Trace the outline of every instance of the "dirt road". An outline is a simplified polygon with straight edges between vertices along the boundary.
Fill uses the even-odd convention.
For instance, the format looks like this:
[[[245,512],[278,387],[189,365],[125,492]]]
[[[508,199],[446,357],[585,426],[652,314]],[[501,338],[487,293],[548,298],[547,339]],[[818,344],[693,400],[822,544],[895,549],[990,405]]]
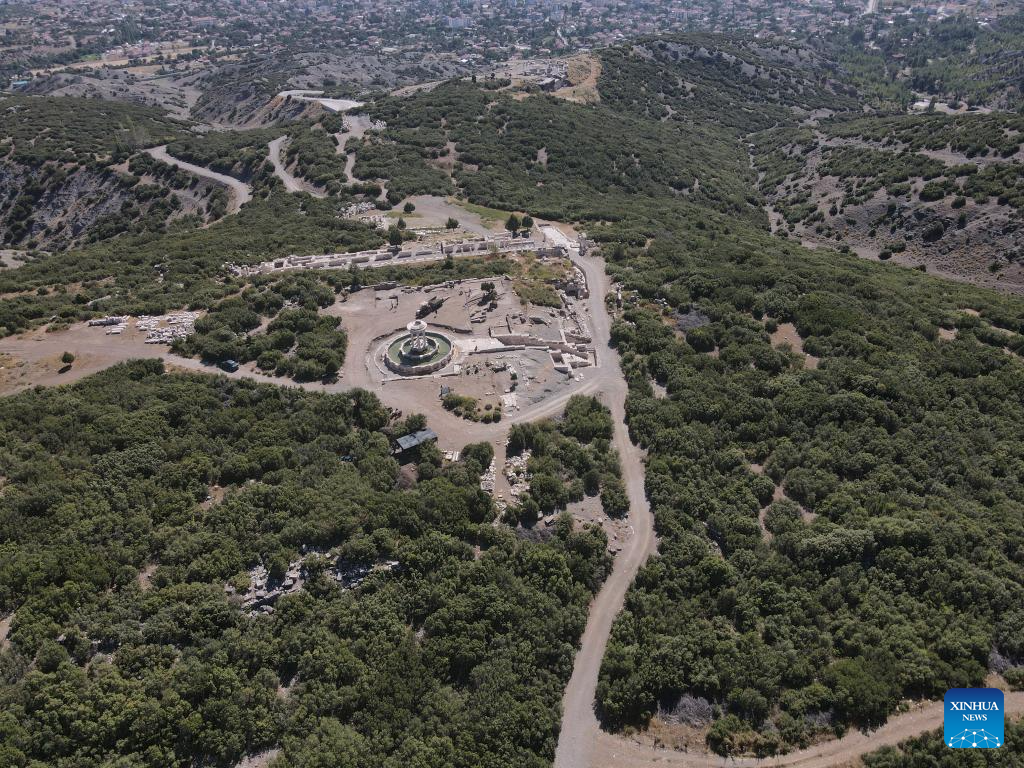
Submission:
[[[157,147],[146,149],[146,153],[154,158],[178,167],[184,170],[228,187],[231,193],[231,198],[227,211],[230,214],[236,213],[240,207],[252,199],[252,189],[248,184],[236,178],[175,158],[168,153],[166,144]]]
[[[327,193],[305,180],[298,178],[288,171],[281,156],[281,152],[284,144],[287,140],[286,135],[268,142],[268,157],[274,169],[275,174],[282,182],[286,190],[292,193],[305,192],[319,198],[325,198]]]
[[[629,520],[634,532],[615,559],[613,571],[594,600],[571,677],[563,697],[563,720],[554,762],[555,768],[746,768],[829,768],[844,765],[867,753],[941,727],[943,716],[943,702],[926,702],[905,713],[891,718],[886,725],[868,735],[855,730],[844,737],[772,759],[741,758],[727,759],[703,751],[683,752],[658,748],[600,730],[594,707],[599,672],[613,621],[622,608],[625,593],[642,564],[657,550],[652,515],[644,491],[644,469],[640,452],[629,440],[625,426],[624,400],[628,390],[615,351],[607,347],[610,320],[602,300],[609,288],[602,261],[574,256],[574,261],[585,271],[592,295],[591,308],[595,346],[603,356],[597,381],[604,400],[611,409],[616,430],[613,442],[619,453],[630,502]],[[1024,692],[1007,692],[1005,702],[1007,715],[1024,715]]]
[[[943,727],[943,702],[929,702],[918,706],[910,711],[892,718],[881,728],[868,734],[858,731],[851,731],[844,737],[774,758],[725,758],[701,752],[684,753],[640,744],[635,741],[599,731],[592,735],[595,741],[591,765],[612,768],[716,768],[828,768],[845,765],[868,753],[885,746],[893,746],[904,740]],[[1008,717],[1024,715],[1024,692],[1006,692],[1004,714]]]
[[[593,602],[571,678],[563,696],[563,719],[555,759],[555,768],[588,768],[593,765],[601,765],[596,738],[601,732],[593,709],[599,670],[614,619],[622,608],[625,594],[640,567],[656,549],[653,519],[644,489],[644,469],[641,453],[630,441],[625,424],[625,403],[627,385],[620,368],[618,353],[608,346],[611,322],[603,300],[610,286],[602,261],[588,257],[575,257],[574,261],[583,269],[591,290],[591,316],[595,348],[599,355],[603,400],[610,409],[615,427],[614,444],[619,454],[630,503],[629,520],[633,533],[616,557],[612,571]]]

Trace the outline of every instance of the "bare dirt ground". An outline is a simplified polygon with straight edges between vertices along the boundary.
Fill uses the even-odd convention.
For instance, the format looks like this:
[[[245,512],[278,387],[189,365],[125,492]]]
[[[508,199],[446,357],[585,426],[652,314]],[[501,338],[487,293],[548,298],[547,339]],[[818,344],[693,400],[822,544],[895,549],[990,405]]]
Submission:
[[[338,139],[337,153],[342,153],[348,141],[353,139],[360,140],[365,136],[366,132],[373,127],[373,121],[367,114],[359,114],[351,115],[347,114],[343,116],[343,124],[347,131],[335,135]]]
[[[168,153],[166,145],[155,147],[144,151],[154,158],[173,165],[199,176],[226,186],[232,194],[227,210],[228,214],[236,213],[240,207],[252,199],[252,190],[250,185],[236,178],[175,158]]]
[[[560,98],[579,103],[595,103],[600,101],[600,95],[598,89],[598,81],[601,71],[601,65],[600,58],[591,54],[582,54],[567,60],[567,76],[571,85],[556,90],[553,95]]]
[[[410,228],[443,228],[450,217],[459,221],[459,228],[476,235],[491,235],[501,230],[503,223],[485,222],[480,215],[469,210],[448,199],[433,195],[416,195],[407,200],[415,205],[415,211],[410,214],[401,214]]]
[[[287,169],[282,158],[282,149],[288,137],[283,136],[268,142],[268,157],[274,169],[275,175],[282,181],[286,190],[293,193],[302,192],[307,192],[315,197],[322,198],[326,197],[326,192],[307,181],[296,176]]]
[[[0,249],[0,270],[18,267],[34,258],[34,255],[27,252],[7,249]]]
[[[785,322],[778,324],[776,331],[772,333],[770,337],[772,345],[777,348],[786,345],[798,354],[803,356],[804,368],[809,369],[817,369],[819,362],[819,358],[804,352],[802,339],[792,323]]]
[[[14,613],[0,619],[0,650],[5,649],[9,646],[8,636],[13,618]]]
[[[149,563],[137,574],[137,583],[142,591],[146,591],[150,589],[152,585],[152,577],[155,573],[158,566],[155,564]]]
[[[267,768],[279,755],[281,750],[277,747],[257,754],[251,755],[246,757],[237,764],[234,768]]]

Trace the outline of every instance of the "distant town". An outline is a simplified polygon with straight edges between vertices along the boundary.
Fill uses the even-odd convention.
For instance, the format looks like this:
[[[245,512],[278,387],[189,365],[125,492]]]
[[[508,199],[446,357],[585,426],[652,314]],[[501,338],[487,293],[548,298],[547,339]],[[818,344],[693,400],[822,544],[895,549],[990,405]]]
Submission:
[[[89,0],[74,3],[49,0],[29,5],[0,1],[0,72],[13,89],[26,87],[32,79],[63,69],[90,69],[158,64],[173,71],[187,71],[256,54],[283,54],[300,50],[385,56],[428,53],[438,55],[453,65],[474,68],[519,57],[549,56],[601,47],[643,35],[692,30],[741,32],[813,37],[869,16],[866,30],[870,36],[910,20],[935,19],[964,14],[985,25],[1012,11],[1010,0],[965,0],[938,4],[919,0],[808,0],[798,3],[776,0],[748,2],[702,0],[665,2],[600,0],[523,0],[515,2],[461,3],[426,0],[389,4],[360,0],[273,2],[266,0],[172,0],[163,4],[145,0]]]

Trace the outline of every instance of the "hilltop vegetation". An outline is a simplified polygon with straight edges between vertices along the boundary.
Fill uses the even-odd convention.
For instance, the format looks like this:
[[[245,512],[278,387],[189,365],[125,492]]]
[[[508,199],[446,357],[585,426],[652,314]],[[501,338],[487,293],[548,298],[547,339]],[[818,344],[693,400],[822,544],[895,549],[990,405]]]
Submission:
[[[777,224],[786,234],[861,248],[884,259],[897,255],[905,263],[919,262],[954,276],[988,284],[1000,280],[1020,291],[1022,282],[1020,210],[1024,207],[1024,165],[1020,160],[1022,118],[1007,114],[921,115],[836,117],[813,128],[776,128],[754,135],[754,163],[762,174],[760,186],[781,218]]]
[[[756,216],[741,182],[747,165],[714,130],[706,130],[703,141],[683,131],[681,126],[656,123],[619,112],[604,105],[579,105],[542,95],[520,100],[477,84],[463,82],[447,84],[407,99],[389,99],[377,103],[372,114],[389,125],[382,137],[407,147],[420,146],[421,168],[431,155],[444,156],[451,150],[446,141],[454,144],[453,179],[470,202],[510,210],[520,210],[548,218],[586,221],[591,234],[601,239],[623,236],[622,232],[649,228],[656,219],[664,220],[676,206],[702,204],[746,216]]]
[[[649,451],[646,487],[656,516],[661,554],[643,569],[615,626],[598,693],[603,719],[612,727],[645,722],[659,710],[671,711],[684,693],[705,698],[722,712],[707,736],[716,752],[771,754],[790,745],[806,745],[824,730],[879,725],[902,697],[939,696],[949,687],[980,685],[990,669],[1024,665],[1015,635],[1020,618],[1000,607],[1021,603],[1024,457],[1014,437],[1024,425],[1022,365],[1015,351],[1024,348],[1024,302],[831,253],[804,251],[734,225],[707,231],[691,224],[642,252],[629,252],[610,268],[637,297],[613,331],[630,378],[629,421],[631,436]],[[684,334],[673,332],[673,314],[692,310],[709,317],[710,324]],[[772,344],[770,336],[781,323],[791,323],[802,340],[802,352]],[[667,397],[655,397],[650,381],[666,387]],[[821,360],[806,368],[804,354]]]
[[[67,97],[59,98],[13,96],[0,99],[0,150],[11,160],[18,163],[38,166],[48,161],[67,163],[85,163],[108,160],[119,163],[138,149],[165,143],[187,133],[187,126],[171,119],[160,109],[134,104]]]
[[[238,290],[240,286],[226,276],[225,262],[252,263],[292,253],[355,251],[380,245],[380,234],[362,223],[337,217],[341,202],[298,197],[280,192],[246,205],[240,212],[208,228],[180,227],[161,235],[148,234],[99,243],[80,250],[43,257],[20,268],[0,273],[0,293],[15,293],[0,305],[0,333],[13,334],[55,314],[63,323],[110,313],[157,314],[184,306],[203,307]],[[66,286],[80,281],[81,287],[69,291]]]
[[[856,109],[858,103],[852,90],[841,81],[835,65],[806,47],[783,41],[758,42],[712,35],[695,34],[662,38],[647,38],[602,52],[602,72],[599,84],[602,100],[624,110],[658,121],[682,124],[702,132],[724,127],[737,136],[793,122],[795,117],[821,109],[840,111]]]
[[[141,361],[110,370],[71,387],[31,392],[0,401],[0,472],[6,483],[0,502],[0,613],[17,608],[8,647],[0,651],[0,758],[5,765],[98,766],[117,761],[148,766],[234,765],[244,756],[280,744],[279,768],[348,765],[544,766],[550,763],[557,735],[560,699],[591,594],[607,566],[603,533],[560,522],[546,543],[529,543],[491,525],[492,501],[478,486],[491,450],[487,444],[467,447],[460,462],[445,465],[435,447],[421,448],[414,481],[400,479],[387,437],[407,431],[366,391],[328,397],[223,378],[165,375],[157,361]],[[289,562],[312,549],[324,554],[307,557],[304,588],[279,598],[272,616],[250,617],[225,590],[225,584],[247,585],[251,566],[264,564],[277,584]],[[331,574],[388,560],[399,565],[371,572],[359,586],[343,588]],[[225,489],[223,501],[202,503],[214,486]]]
[[[871,18],[830,35],[808,39],[808,43],[822,55],[836,62],[845,73],[847,80],[870,106],[884,111],[903,112],[922,95],[954,106],[984,107],[1014,111],[1021,107],[1020,55],[1024,47],[1024,13],[1004,15],[991,23],[979,24],[977,19],[965,14],[937,21],[913,15],[894,15],[888,24],[873,31]]]
[[[896,104],[908,87],[876,69],[873,52],[849,69],[820,49],[692,34],[603,51],[598,104],[504,91],[505,84],[450,82],[406,98],[382,97],[368,109],[388,125],[356,144],[356,177],[386,180],[391,204],[414,192],[457,195],[478,205],[577,222],[600,245],[626,302],[612,331],[630,384],[627,414],[631,435],[647,453],[646,489],[656,517],[660,553],[642,570],[614,627],[598,688],[599,713],[607,727],[639,726],[701,698],[708,744],[720,754],[773,754],[857,726],[876,727],[906,698],[980,684],[992,670],[1024,678],[1024,549],[1024,367],[1024,301],[851,255],[860,228],[893,258],[924,243],[974,249],[998,218],[1003,268],[1013,255],[1020,205],[1019,116],[864,115],[862,102]],[[387,439],[423,425],[417,416],[398,424],[365,392],[329,398],[217,379],[172,377],[140,362],[62,390],[30,392],[0,404],[0,475],[11,480],[0,499],[0,608],[16,611],[11,650],[0,654],[0,726],[11,761],[97,767],[118,753],[145,765],[233,764],[245,753],[281,743],[283,767],[330,764],[547,765],[557,736],[558,704],[590,596],[607,568],[601,534],[559,523],[550,542],[530,545],[491,525],[491,504],[477,486],[490,446],[477,446],[447,467],[433,448],[424,448],[413,478],[399,478]],[[374,186],[345,186],[330,119],[289,125],[288,160],[329,193],[326,199],[287,194],[267,176],[266,131],[178,139],[179,150],[241,177],[268,179],[253,202],[206,229],[184,220],[158,232],[132,232],[0,273],[0,332],[118,312],[154,313],[187,305],[212,310],[180,351],[218,360],[229,356],[299,380],[331,375],[344,358],[345,332],[317,311],[365,278],[358,270],[241,281],[223,267],[295,253],[355,250],[380,244],[380,233],[342,216],[345,205]],[[553,510],[596,489],[609,516],[625,511],[603,410],[580,399],[564,421],[516,428],[510,452],[530,447],[541,483],[522,503],[525,513]],[[332,547],[347,563],[397,559],[403,567],[345,593],[321,572],[267,619],[252,623],[221,591],[258,561],[279,570],[305,546]],[[374,271],[375,278],[425,281],[509,271],[508,261],[451,259],[415,273],[396,266]],[[49,725],[67,701],[75,704],[82,742],[59,739]],[[767,231],[766,202],[784,216],[778,236]],[[215,485],[230,487],[225,501],[198,507]],[[848,251],[801,248],[803,234]],[[145,564],[159,564],[146,591],[135,580]],[[811,188],[825,176],[835,183],[825,194]],[[157,165],[146,171],[178,183]]]

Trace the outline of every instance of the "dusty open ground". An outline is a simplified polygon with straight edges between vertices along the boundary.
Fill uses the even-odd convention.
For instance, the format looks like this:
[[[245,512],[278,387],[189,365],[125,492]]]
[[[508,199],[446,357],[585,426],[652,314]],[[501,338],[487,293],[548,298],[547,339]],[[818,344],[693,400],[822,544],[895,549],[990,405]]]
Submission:
[[[772,346],[783,348],[787,346],[794,352],[803,356],[804,367],[808,369],[817,369],[819,362],[819,358],[804,352],[802,339],[792,323],[784,322],[778,324],[777,330],[770,335]]]
[[[32,259],[34,255],[27,252],[7,249],[0,249],[0,270],[14,268],[23,264]]]
[[[591,54],[581,54],[571,58],[567,62],[567,75],[570,85],[557,90],[554,95],[567,100],[582,103],[595,103],[599,101],[598,81],[601,71],[601,62],[598,56]]]

